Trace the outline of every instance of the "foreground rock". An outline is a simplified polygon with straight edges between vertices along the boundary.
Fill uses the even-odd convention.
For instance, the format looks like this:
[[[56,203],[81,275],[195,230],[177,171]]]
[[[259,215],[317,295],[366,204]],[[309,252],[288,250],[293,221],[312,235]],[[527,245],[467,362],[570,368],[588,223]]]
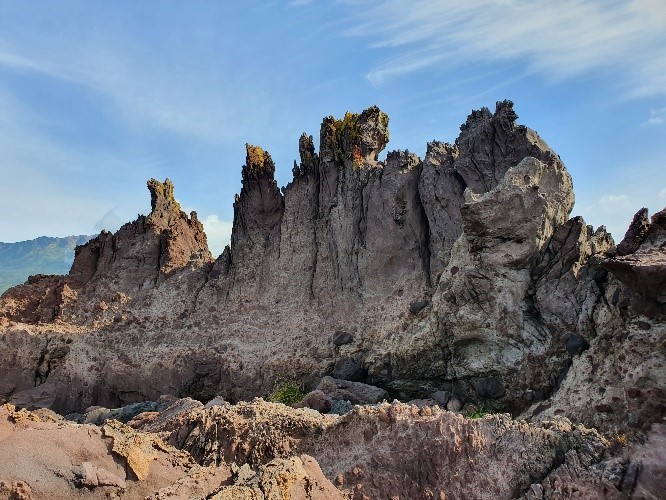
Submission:
[[[663,425],[655,430],[646,443],[628,450],[606,440],[596,432],[560,418],[536,426],[497,414],[473,421],[435,407],[424,408],[398,403],[356,407],[345,416],[328,416],[262,401],[204,408],[179,399],[138,431],[113,420],[100,427],[75,424],[4,405],[0,411],[0,451],[7,452],[13,446],[15,460],[0,463],[2,489],[27,492],[37,498],[105,498],[116,495],[123,498],[308,499],[363,498],[556,498],[582,496],[586,498],[627,498],[633,490],[648,498],[659,496],[663,474]]]
[[[77,425],[23,410],[19,412],[9,404],[0,407],[0,457],[0,479],[5,486],[0,486],[0,499],[4,489],[14,489],[12,498],[144,498],[164,488],[180,489],[182,497],[205,497],[215,491],[220,484],[231,480],[231,470],[227,467],[205,468],[195,463],[189,455],[166,445],[150,434],[136,434],[116,421],[113,435],[105,429],[90,425]]]

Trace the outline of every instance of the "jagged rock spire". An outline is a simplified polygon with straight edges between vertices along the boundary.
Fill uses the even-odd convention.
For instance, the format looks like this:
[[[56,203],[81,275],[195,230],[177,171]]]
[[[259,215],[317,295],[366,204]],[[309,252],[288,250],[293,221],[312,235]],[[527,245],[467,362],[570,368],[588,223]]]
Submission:
[[[252,180],[267,179],[274,179],[275,165],[269,153],[258,146],[246,144],[246,162],[242,170],[242,180],[243,184]]]

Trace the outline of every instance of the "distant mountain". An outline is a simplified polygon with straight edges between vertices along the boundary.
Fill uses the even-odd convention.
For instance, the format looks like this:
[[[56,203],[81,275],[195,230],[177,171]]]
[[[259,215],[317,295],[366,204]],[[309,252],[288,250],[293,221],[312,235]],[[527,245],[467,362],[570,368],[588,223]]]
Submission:
[[[92,236],[79,235],[59,238],[55,237],[41,237],[31,240],[13,243],[6,243],[0,242],[0,294],[11,287],[25,282],[30,275],[41,274],[68,274],[74,258],[74,248],[88,241]]]

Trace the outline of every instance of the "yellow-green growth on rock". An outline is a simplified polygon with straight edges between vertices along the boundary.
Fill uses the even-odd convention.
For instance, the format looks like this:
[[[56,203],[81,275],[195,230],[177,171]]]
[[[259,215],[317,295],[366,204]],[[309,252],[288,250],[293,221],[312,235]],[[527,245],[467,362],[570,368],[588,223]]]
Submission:
[[[268,152],[263,150],[261,147],[248,144],[246,144],[246,163],[242,170],[243,180],[266,178],[272,178],[275,171],[275,166]]]
[[[151,195],[151,208],[154,213],[157,207],[164,207],[171,206],[175,210],[180,211],[180,206],[174,196],[174,185],[168,178],[162,183],[152,177],[147,183],[147,186]]]
[[[335,130],[338,143],[341,144],[345,135],[354,142],[358,139],[359,131],[357,124],[359,116],[358,113],[346,112],[343,119],[337,120],[333,123],[333,127]]]
[[[262,148],[258,146],[253,146],[246,143],[247,157],[247,164],[248,168],[255,169],[263,169],[265,164],[265,154]]]

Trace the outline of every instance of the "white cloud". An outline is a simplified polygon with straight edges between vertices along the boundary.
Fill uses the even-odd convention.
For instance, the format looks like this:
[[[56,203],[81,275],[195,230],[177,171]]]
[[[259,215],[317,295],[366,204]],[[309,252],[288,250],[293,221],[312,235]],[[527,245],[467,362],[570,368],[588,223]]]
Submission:
[[[641,125],[648,126],[652,126],[659,125],[663,124],[666,119],[666,108],[659,109],[651,109],[649,119]]]
[[[598,200],[597,206],[601,209],[608,212],[614,212],[620,210],[629,206],[629,197],[623,194],[621,195],[605,195]]]
[[[95,92],[114,107],[113,111],[138,130],[148,125],[181,135],[214,141],[225,140],[239,141],[257,126],[258,115],[263,116],[273,108],[273,100],[264,86],[249,74],[247,68],[231,66],[231,62],[220,57],[214,63],[192,60],[183,55],[173,54],[171,58],[159,57],[139,40],[117,37],[112,34],[101,35],[91,43],[76,45],[67,40],[55,40],[35,34],[28,43],[0,38],[0,66],[18,72],[30,72],[82,86]]]
[[[367,9],[358,8],[346,35],[369,38],[373,47],[389,50],[394,54],[367,73],[368,80],[376,86],[388,79],[435,65],[486,61],[511,60],[524,62],[529,70],[550,79],[564,79],[602,69],[622,78],[627,87],[627,94],[633,97],[666,93],[666,13],[666,5],[660,0],[607,1],[603,0],[481,0],[474,2],[461,2],[454,0],[390,0],[365,2]],[[357,2],[345,0],[353,9]]]
[[[230,241],[233,223],[232,221],[221,220],[218,215],[214,214],[206,217],[202,221],[207,237],[209,247],[214,256],[218,256],[223,252],[224,248]]]

